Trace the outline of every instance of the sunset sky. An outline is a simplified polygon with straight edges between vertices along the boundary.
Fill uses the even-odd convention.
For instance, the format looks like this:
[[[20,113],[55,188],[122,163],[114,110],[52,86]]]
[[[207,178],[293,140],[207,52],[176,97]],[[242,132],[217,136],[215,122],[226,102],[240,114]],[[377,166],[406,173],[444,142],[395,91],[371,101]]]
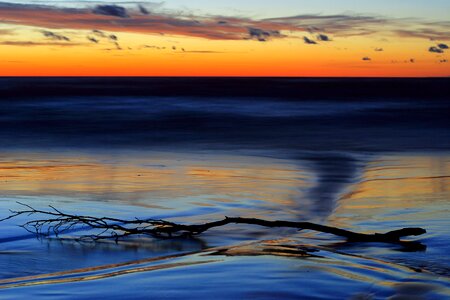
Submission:
[[[313,1],[299,0],[214,0],[171,0],[159,2],[138,1],[76,1],[55,0],[51,1],[16,1],[0,2],[0,76],[244,76],[410,76],[415,77],[450,76],[449,50],[450,42],[450,1],[446,0],[317,0]]]

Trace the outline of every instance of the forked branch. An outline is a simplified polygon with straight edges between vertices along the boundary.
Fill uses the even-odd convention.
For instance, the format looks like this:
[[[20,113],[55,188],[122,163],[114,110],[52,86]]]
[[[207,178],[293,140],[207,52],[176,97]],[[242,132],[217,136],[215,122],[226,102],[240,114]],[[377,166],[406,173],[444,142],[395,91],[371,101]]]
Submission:
[[[43,218],[31,220],[22,225],[26,230],[40,236],[58,235],[75,229],[84,228],[94,230],[94,234],[81,236],[79,240],[88,239],[95,240],[112,238],[117,241],[120,238],[132,235],[149,235],[155,237],[191,236],[200,234],[210,229],[223,226],[230,224],[241,224],[254,225],[272,228],[294,228],[300,230],[311,230],[331,234],[345,238],[351,242],[370,242],[393,243],[402,243],[401,238],[408,236],[417,236],[426,233],[426,230],[421,228],[405,228],[384,233],[366,234],[351,231],[334,227],[307,222],[277,221],[271,221],[253,218],[227,217],[222,220],[200,224],[188,225],[175,223],[163,220],[151,219],[139,219],[127,220],[115,218],[86,216],[69,214],[63,212],[50,205],[50,210],[42,210],[36,209],[26,204],[19,203],[25,209],[16,211],[11,211],[11,215],[1,221],[17,217],[21,215],[34,216],[42,216]]]

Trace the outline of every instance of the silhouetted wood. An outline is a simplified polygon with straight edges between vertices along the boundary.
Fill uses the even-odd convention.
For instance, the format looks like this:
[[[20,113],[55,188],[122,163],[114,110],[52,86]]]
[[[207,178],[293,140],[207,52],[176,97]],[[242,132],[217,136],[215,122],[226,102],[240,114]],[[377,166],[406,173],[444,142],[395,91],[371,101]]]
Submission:
[[[311,230],[331,234],[345,238],[350,242],[370,242],[393,243],[406,244],[399,239],[408,236],[417,236],[426,233],[426,230],[422,228],[405,228],[384,233],[364,234],[334,227],[317,224],[309,222],[275,221],[254,218],[232,217],[226,217],[222,220],[200,224],[188,225],[175,223],[163,220],[149,219],[141,219],[125,220],[116,218],[87,216],[79,215],[67,214],[51,206],[49,211],[36,209],[23,203],[18,203],[26,208],[23,210],[15,211],[11,211],[12,215],[0,221],[10,219],[22,215],[41,215],[47,218],[39,219],[30,220],[21,226],[28,231],[40,236],[47,236],[53,234],[57,236],[61,233],[69,231],[81,226],[98,231],[91,235],[80,236],[80,240],[87,239],[97,240],[102,239],[112,238],[117,241],[120,238],[132,235],[150,235],[156,237],[190,236],[200,234],[210,229],[225,226],[229,224],[236,224],[255,225],[270,228],[294,228],[300,230]]]

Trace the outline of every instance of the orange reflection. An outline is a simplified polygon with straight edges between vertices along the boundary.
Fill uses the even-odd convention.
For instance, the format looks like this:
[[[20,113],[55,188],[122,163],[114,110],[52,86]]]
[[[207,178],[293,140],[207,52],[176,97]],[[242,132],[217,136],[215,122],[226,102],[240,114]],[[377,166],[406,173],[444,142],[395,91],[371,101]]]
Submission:
[[[118,200],[130,204],[148,207],[171,208],[181,199],[197,206],[223,205],[248,199],[272,205],[288,205],[299,196],[299,189],[308,187],[306,174],[297,169],[294,164],[275,159],[223,155],[211,156],[204,155],[200,157],[188,154],[144,153],[122,156],[87,155],[83,156],[46,154],[36,155],[18,154],[1,154],[0,169],[1,193],[6,196],[45,196],[50,195],[66,197],[96,197],[103,201]]]
[[[440,220],[439,215],[448,214],[450,193],[450,156],[408,156],[406,157],[384,157],[369,164],[364,173],[362,181],[352,188],[352,190],[340,198],[333,221],[338,223],[356,221],[382,221],[400,221],[420,223],[424,220]]]

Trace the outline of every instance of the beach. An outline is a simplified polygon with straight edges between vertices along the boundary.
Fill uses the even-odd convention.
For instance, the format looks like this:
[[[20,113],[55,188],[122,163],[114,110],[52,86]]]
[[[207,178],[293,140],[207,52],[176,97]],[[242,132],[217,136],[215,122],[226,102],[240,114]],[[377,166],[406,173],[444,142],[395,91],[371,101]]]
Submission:
[[[8,79],[0,79],[0,136],[3,142],[0,148],[0,218],[6,217],[11,209],[20,209],[19,202],[38,208],[53,206],[67,213],[124,218],[154,218],[189,224],[216,221],[226,216],[314,222],[364,233],[385,232],[405,227],[423,227],[428,233],[415,239],[427,247],[419,251],[408,251],[396,244],[366,243],[347,243],[341,238],[318,232],[236,225],[217,228],[193,238],[156,239],[144,236],[131,237],[121,241],[76,242],[72,239],[85,233],[82,229],[65,234],[63,241],[55,236],[39,239],[18,226],[27,221],[27,215],[2,222],[0,238],[0,299],[14,299],[25,294],[35,299],[89,299],[95,297],[122,299],[132,294],[137,298],[165,299],[169,298],[268,299],[385,299],[391,297],[421,297],[425,299],[442,299],[450,296],[449,233],[450,159],[448,79],[233,79],[131,78],[118,85],[119,79],[95,78]]]

